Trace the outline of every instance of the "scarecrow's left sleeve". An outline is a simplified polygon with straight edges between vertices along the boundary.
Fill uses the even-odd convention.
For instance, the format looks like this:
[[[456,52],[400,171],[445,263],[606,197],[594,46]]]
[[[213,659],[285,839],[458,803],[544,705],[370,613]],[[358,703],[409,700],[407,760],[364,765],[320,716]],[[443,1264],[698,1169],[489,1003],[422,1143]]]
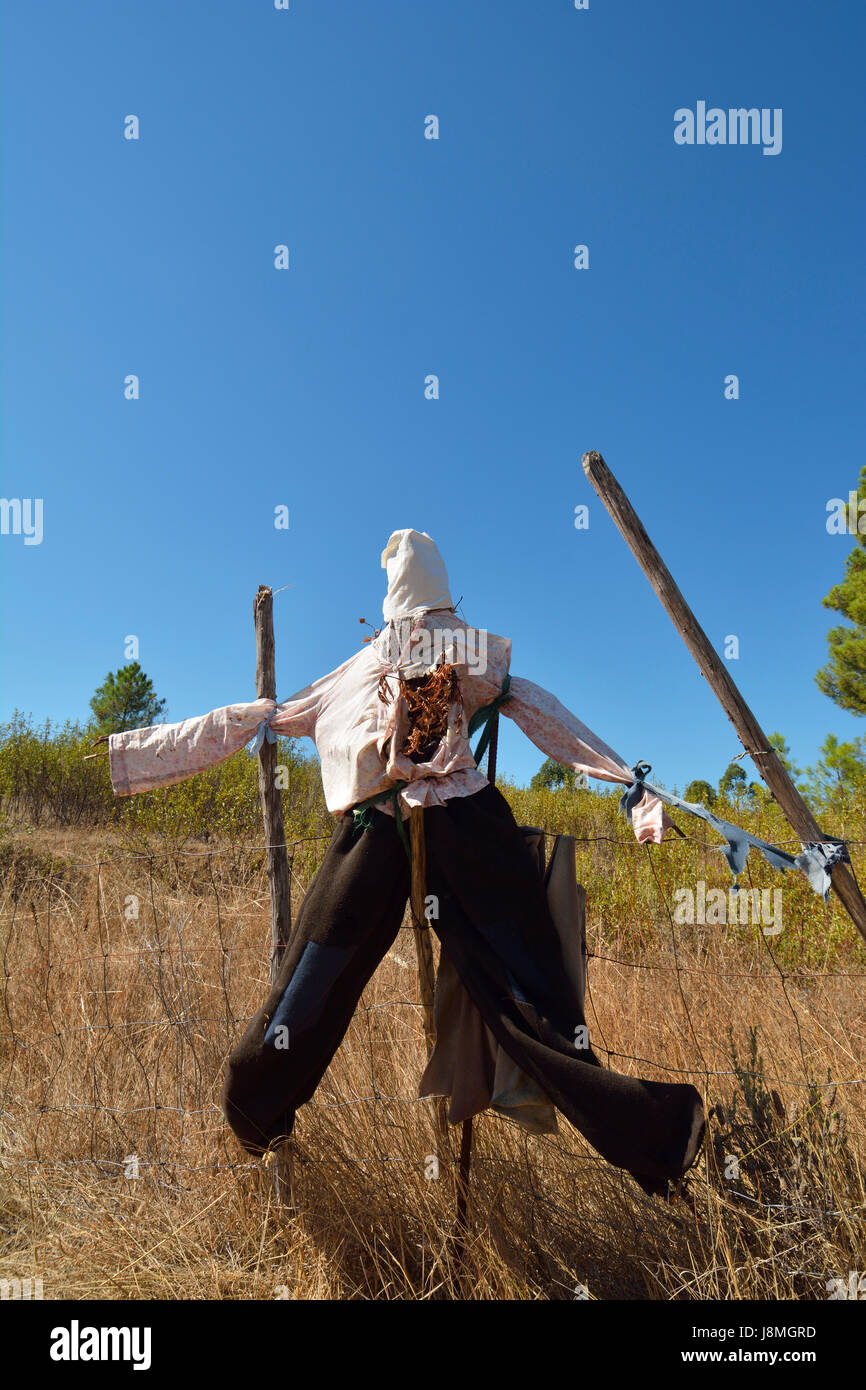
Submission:
[[[512,676],[508,698],[501,707],[501,713],[511,718],[540,750],[560,764],[598,779],[631,785],[635,775],[618,755],[581,722],[551,693],[530,681]],[[632,824],[639,843],[650,841],[661,844],[665,829],[672,825],[660,800],[645,793],[632,811]]]

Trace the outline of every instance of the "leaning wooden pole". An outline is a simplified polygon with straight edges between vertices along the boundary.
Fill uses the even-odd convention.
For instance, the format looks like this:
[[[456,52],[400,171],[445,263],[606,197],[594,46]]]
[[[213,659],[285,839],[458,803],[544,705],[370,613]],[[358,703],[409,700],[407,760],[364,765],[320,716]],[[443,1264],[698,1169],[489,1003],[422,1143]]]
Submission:
[[[277,782],[277,745],[264,739],[259,754],[258,779],[265,838],[271,907],[270,980],[272,986],[276,983],[284,950],[291,935],[291,904],[289,871],[281,797]],[[276,700],[275,660],[275,641],[273,619],[273,593],[270,587],[261,585],[254,600],[254,620],[256,640],[256,689],[258,697]],[[277,1146],[274,1158],[274,1193],[281,1206],[293,1207],[293,1176],[290,1144],[285,1142]]]
[[[797,789],[724,665],[685,600],[622,489],[599,453],[589,450],[582,458],[584,472],[643,570],[657,595],[732,723],[746,751],[754,762],[800,841],[820,842],[827,839]],[[851,870],[839,861],[830,870],[831,884],[860,934],[866,939],[866,905]]]

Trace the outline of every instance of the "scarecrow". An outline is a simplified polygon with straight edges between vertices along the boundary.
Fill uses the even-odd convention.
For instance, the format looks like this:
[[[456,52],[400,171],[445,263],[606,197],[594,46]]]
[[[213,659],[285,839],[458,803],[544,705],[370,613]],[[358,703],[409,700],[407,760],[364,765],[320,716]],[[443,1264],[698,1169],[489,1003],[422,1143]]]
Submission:
[[[608,1162],[630,1172],[645,1191],[663,1193],[695,1163],[706,1127],[700,1095],[693,1086],[624,1076],[602,1066],[589,1044],[582,990],[569,969],[534,856],[505,799],[479,768],[468,738],[500,711],[518,725],[541,751],[565,767],[629,787],[627,811],[638,841],[660,843],[670,823],[660,797],[548,691],[510,672],[511,640],[470,626],[456,615],[444,562],[428,534],[404,528],[393,533],[380,559],[388,575],[383,628],[351,658],[286,701],[261,700],[233,705],[181,722],[109,736],[111,786],[121,796],[178,782],[240,751],[252,739],[310,736],[319,752],[326,804],[337,821],[321,867],[305,896],[276,983],[229,1058],[222,1094],[223,1112],[245,1151],[260,1155],[291,1133],[297,1109],[310,1100],[337,1050],[368,980],[397,937],[410,893],[409,812],[423,807],[427,898],[437,906],[428,922],[470,999],[503,1052]]]

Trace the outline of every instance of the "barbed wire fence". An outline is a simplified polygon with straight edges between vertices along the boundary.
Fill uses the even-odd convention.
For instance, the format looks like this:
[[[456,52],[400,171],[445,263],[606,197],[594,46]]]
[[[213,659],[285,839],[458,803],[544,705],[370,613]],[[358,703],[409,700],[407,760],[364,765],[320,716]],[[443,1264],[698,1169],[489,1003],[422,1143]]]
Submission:
[[[49,866],[47,877],[18,884],[3,934],[1,1044],[8,1054],[0,1099],[5,1137],[0,1148],[0,1166],[9,1180],[28,1182],[32,1170],[89,1168],[101,1176],[148,1177],[156,1187],[182,1191],[180,1175],[198,1173],[261,1174],[262,1164],[256,1158],[231,1159],[221,1138],[222,1157],[192,1164],[159,1151],[159,1127],[174,1116],[175,1142],[183,1142],[188,1121],[225,1130],[218,1103],[188,1104],[191,1071],[196,1098],[214,1091],[226,1057],[250,1017],[237,1014],[233,1001],[242,987],[235,961],[248,957],[247,988],[266,989],[267,943],[240,940],[213,864],[225,855],[263,855],[267,844],[196,850],[166,849],[61,862],[93,872],[93,902],[82,922],[74,913],[79,907]],[[768,962],[765,970],[727,971],[688,962],[649,849],[612,836],[575,836],[576,844],[626,846],[647,856],[669,938],[672,964],[620,957],[588,949],[587,1003],[592,1010],[593,1048],[619,1070],[625,1064],[702,1084],[706,1096],[722,1077],[758,1087],[788,1087],[814,1098],[866,1085],[866,1078],[856,1073],[824,1081],[814,1077],[788,972],[778,961],[769,938],[759,934]],[[401,954],[399,943],[410,938],[409,913],[389,957],[404,983],[393,999],[361,1001],[352,1024],[355,1039],[364,1037],[367,1089],[354,1095],[338,1094],[323,1087],[303,1109],[342,1118],[362,1108],[371,1108],[374,1153],[333,1152],[302,1157],[318,1171],[356,1169],[369,1176],[408,1168],[424,1175],[431,1155],[390,1148],[395,1108],[432,1115],[430,1098],[393,1093],[377,1084],[385,1045],[397,1035],[377,1025],[381,1015],[401,1010],[408,1023],[400,1037],[424,1049],[414,961]],[[748,980],[751,988],[780,990],[791,1017],[803,1074],[766,1077],[763,1066],[712,1066],[704,1053],[688,992],[689,975]],[[684,1025],[692,1044],[694,1066],[674,1066],[608,1045],[592,992],[593,961],[622,970],[673,975]],[[806,1222],[839,1219],[863,1223],[863,1205],[840,1208],[766,1199],[743,1190],[733,1194],[746,1205]],[[496,1179],[555,1216],[557,1203],[519,1173],[509,1156],[475,1154],[475,1166],[496,1171]],[[300,896],[308,885],[296,858],[315,871],[327,833],[288,841],[291,883]],[[106,875],[128,872],[145,873],[146,893],[127,892],[120,916],[106,904]],[[147,1103],[127,1104],[110,1090],[109,1041],[119,1046],[129,1066],[122,1089],[143,1088]],[[534,1151],[560,1154],[578,1166],[606,1166],[598,1155],[563,1144],[560,1134],[533,1136]],[[186,927],[209,897],[219,941],[198,946],[185,939]],[[207,887],[197,879],[193,909],[187,909],[191,886],[178,883],[179,875],[157,871],[159,861],[201,861]],[[68,955],[56,918],[65,911],[65,930],[78,942],[95,926],[94,950]],[[866,978],[866,971],[797,969],[796,981]],[[64,1140],[61,1122],[89,1122],[89,1155],[62,1152],[83,1139],[80,1127]],[[90,1095],[72,1100],[55,1092],[83,1073],[86,1061]],[[83,1022],[70,1023],[67,971],[79,969],[78,1006]],[[117,942],[114,928],[121,919],[139,933],[140,946]],[[174,1067],[165,1077],[163,1033],[175,1036]],[[155,1056],[143,1055],[137,1044],[146,1035],[161,1035]],[[31,882],[48,891],[41,911],[25,890]],[[111,1157],[103,1120],[124,1149],[122,1157]],[[16,1088],[42,1092],[28,1107],[17,1103]],[[121,962],[138,962],[134,978],[123,980],[116,972]],[[21,1018],[43,1013],[47,1028],[22,1027]],[[216,978],[203,976],[199,963],[209,955],[216,962]],[[827,1279],[827,1270],[786,1270],[809,1279]],[[133,1000],[149,1003],[131,1018],[122,1014]],[[623,1223],[581,1216],[611,1230],[625,1229]],[[39,1132],[50,1115],[58,1119],[43,1144]],[[207,993],[219,1001],[204,1013],[198,1005]],[[439,1154],[437,1162],[454,1169],[454,1154]],[[263,901],[245,908],[266,916]],[[30,1153],[15,1152],[29,1134]]]

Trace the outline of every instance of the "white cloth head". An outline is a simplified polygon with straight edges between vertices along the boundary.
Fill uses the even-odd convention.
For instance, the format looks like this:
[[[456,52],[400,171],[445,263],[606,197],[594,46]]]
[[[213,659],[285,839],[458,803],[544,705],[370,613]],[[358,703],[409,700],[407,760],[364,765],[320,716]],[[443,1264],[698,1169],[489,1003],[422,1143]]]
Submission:
[[[383,607],[385,621],[425,611],[453,607],[447,572],[435,542],[425,533],[410,529],[401,529],[392,534],[381,556],[382,568],[387,570],[388,588]]]

